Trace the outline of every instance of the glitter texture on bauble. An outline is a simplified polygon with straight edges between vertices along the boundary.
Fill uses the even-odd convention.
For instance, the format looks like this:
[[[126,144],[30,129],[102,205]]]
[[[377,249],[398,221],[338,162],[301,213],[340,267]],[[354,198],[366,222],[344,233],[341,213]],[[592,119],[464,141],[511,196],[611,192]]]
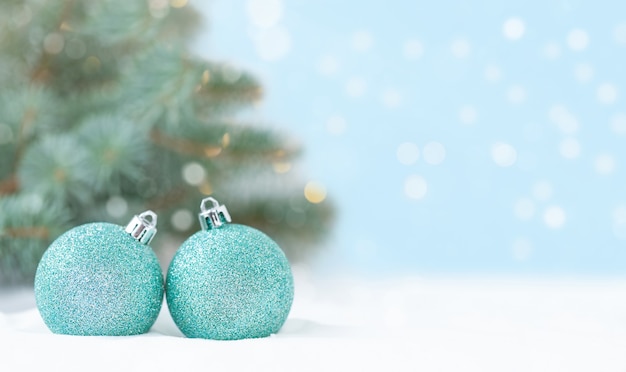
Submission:
[[[156,215],[149,211],[134,218],[126,228],[108,223],[92,223],[73,228],[54,241],[42,257],[37,270],[35,280],[35,294],[37,306],[45,323],[51,331],[58,334],[104,336],[120,336],[146,333],[155,322],[161,308],[164,290],[164,281],[157,257],[148,244],[156,231]],[[145,219],[147,214],[152,220]]]
[[[171,262],[166,279],[166,297],[170,313],[177,326],[187,337],[221,340],[232,340],[265,337],[278,332],[287,319],[293,300],[294,290],[292,273],[288,260],[277,244],[265,234],[251,227],[230,223],[230,217],[226,209],[211,197],[202,202],[200,218],[202,229],[183,243]],[[213,202],[213,208],[207,210],[204,206],[207,201]]]

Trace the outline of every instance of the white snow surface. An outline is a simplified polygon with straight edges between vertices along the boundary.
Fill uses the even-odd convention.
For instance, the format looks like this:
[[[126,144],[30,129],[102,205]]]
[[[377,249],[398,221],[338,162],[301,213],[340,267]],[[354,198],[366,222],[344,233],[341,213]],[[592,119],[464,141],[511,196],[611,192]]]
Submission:
[[[500,372],[559,371],[626,371],[626,280],[592,279],[433,278],[409,277],[382,280],[360,279],[348,277],[314,281],[301,273],[296,276],[296,298],[289,319],[279,334],[263,339],[223,341],[184,338],[173,323],[165,305],[156,323],[148,334],[128,337],[89,337],[54,335],[47,329],[34,305],[32,290],[0,293],[0,371],[242,371],[496,371]]]

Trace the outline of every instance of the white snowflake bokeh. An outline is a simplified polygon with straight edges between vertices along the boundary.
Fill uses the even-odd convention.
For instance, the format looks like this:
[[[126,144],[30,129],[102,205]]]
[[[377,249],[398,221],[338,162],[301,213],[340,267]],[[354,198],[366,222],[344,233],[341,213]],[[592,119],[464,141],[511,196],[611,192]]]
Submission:
[[[338,205],[339,218],[324,265],[378,273],[386,270],[579,273],[620,273],[626,265],[626,111],[623,94],[626,78],[622,66],[626,56],[626,3],[604,8],[581,2],[542,3],[535,0],[516,7],[502,3],[455,4],[431,3],[416,4],[402,1],[387,3],[308,1],[293,3],[282,0],[236,0],[196,5],[209,15],[216,14],[210,31],[195,44],[198,53],[234,61],[260,75],[266,89],[266,102],[250,115],[256,120],[273,120],[299,136],[307,149],[305,161],[316,181]],[[203,180],[190,164],[184,171],[185,181],[192,183]],[[371,221],[377,205],[385,211],[373,230]],[[120,207],[112,200],[111,212]]]

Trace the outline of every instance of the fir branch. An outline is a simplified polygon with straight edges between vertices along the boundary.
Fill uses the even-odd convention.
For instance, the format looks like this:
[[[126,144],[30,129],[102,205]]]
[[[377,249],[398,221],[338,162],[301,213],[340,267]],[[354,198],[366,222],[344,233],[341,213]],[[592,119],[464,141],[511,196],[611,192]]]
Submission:
[[[144,208],[155,209],[164,219],[159,228],[164,235],[182,237],[181,227],[170,218],[179,210],[196,210],[203,195],[214,194],[229,207],[236,220],[259,228],[278,241],[291,258],[300,259],[307,257],[329,228],[333,215],[332,205],[328,200],[314,205],[305,200],[296,172],[289,172],[292,159],[301,154],[300,146],[279,132],[254,125],[240,125],[236,121],[238,111],[261,100],[263,91],[257,78],[229,64],[204,61],[188,54],[188,36],[198,22],[197,14],[190,5],[180,9],[170,8],[168,1],[125,0],[82,1],[13,0],[0,5],[0,127],[9,134],[0,149],[0,284],[31,281],[41,256],[53,239],[71,226],[94,221],[125,222],[129,216]],[[63,39],[53,51],[44,39],[51,33],[59,33]]]
[[[200,117],[212,117],[212,116],[229,113],[231,110],[248,105],[254,104],[261,100],[263,95],[263,89],[259,83],[255,78],[248,74],[239,70],[231,65],[226,63],[210,63],[192,60],[201,74],[201,80],[195,87],[194,94],[190,97],[194,106],[194,110]]]
[[[158,129],[154,128],[150,133],[150,139],[156,144],[181,154],[202,157],[214,157],[220,154],[222,149],[218,144],[213,145],[201,142],[195,142],[190,140],[172,137],[166,134]]]
[[[242,84],[235,89],[231,84],[225,84],[221,81],[216,83],[198,85],[195,92],[196,97],[201,103],[208,102],[214,103],[216,102],[230,102],[234,101],[245,102],[249,102],[253,103],[259,101],[263,95],[263,89],[259,86],[255,84]]]
[[[85,120],[79,128],[77,133],[86,150],[86,169],[89,173],[87,178],[91,186],[98,192],[107,190],[111,193],[119,192],[122,178],[137,181],[143,175],[145,166],[148,160],[148,152],[146,136],[146,130],[125,118],[118,115],[106,114],[92,117]]]
[[[0,196],[3,195],[8,195],[16,193],[19,189],[19,182],[17,177],[16,174],[11,174],[9,177],[3,180],[0,180]]]
[[[44,83],[51,77],[48,67],[52,58],[51,54],[44,51],[41,55],[39,60],[32,72],[30,76],[31,82]],[[55,30],[60,30],[63,25],[68,19],[70,15],[75,2],[75,0],[65,0],[61,13],[56,26]]]
[[[254,158],[258,160],[273,161],[285,159],[297,153],[295,150],[272,149],[257,151],[253,153],[245,152],[232,151],[217,144],[213,145],[202,142],[198,142],[187,139],[177,138],[168,135],[156,129],[151,130],[150,137],[155,144],[184,155],[189,155],[198,157],[211,158],[219,157],[234,161],[242,161],[248,158]]]
[[[18,169],[19,164],[23,156],[26,144],[26,137],[25,133],[27,128],[31,127],[37,117],[38,113],[34,108],[30,107],[24,111],[22,119],[19,124],[17,140],[16,153],[14,157],[12,170],[13,174],[16,174]]]
[[[65,135],[61,136],[48,136],[30,146],[24,156],[24,160],[18,174],[20,185],[24,191],[39,194],[65,202],[72,199],[83,202],[89,201],[91,193],[89,187],[91,174],[87,166],[87,154],[85,149],[75,136]]]
[[[24,113],[19,125],[16,149],[16,153],[13,159],[12,174],[9,179],[15,178],[25,150],[27,140],[25,133],[26,129],[32,125],[37,117],[38,113],[34,108],[27,108]],[[50,54],[45,52],[41,54],[38,64],[37,63],[30,76],[30,82],[45,83],[49,76],[47,67],[50,61]],[[58,30],[69,15],[75,0],[67,0],[64,5],[60,18],[57,23],[57,28]],[[17,181],[10,184],[16,187],[8,187],[4,188],[5,193],[15,192],[19,189]]]
[[[4,187],[0,186],[1,192],[5,194],[14,193],[19,191],[19,184],[13,181],[20,167],[24,153],[35,135],[34,127],[38,126],[49,127],[53,126],[51,123],[55,122],[55,114],[54,101],[51,94],[42,87],[32,85],[28,85],[24,87],[17,87],[9,86],[10,90],[0,93],[0,104],[1,120],[12,128],[12,132],[16,133],[14,143],[11,147],[14,156],[7,156],[6,161],[11,163],[9,167],[4,167],[5,171],[9,172],[8,177],[0,182]]]
[[[169,133],[173,130],[161,130],[157,128],[153,128],[150,134],[150,138],[155,144],[180,154],[204,158],[217,158],[239,162],[253,159],[268,162],[289,159],[299,155],[300,149],[294,144],[288,143],[272,131],[232,124],[206,124],[190,121],[188,125],[182,126],[177,132],[177,136]]]
[[[31,238],[43,240],[50,240],[50,231],[47,227],[43,226],[30,226],[28,227],[20,227],[8,228],[4,230],[4,234],[10,238]]]
[[[46,199],[38,194],[26,194],[22,194],[0,198],[0,210],[4,213],[0,213],[0,284],[9,283],[32,282],[37,265],[47,246],[63,231],[67,228],[67,222],[71,216],[63,205],[54,199]]]

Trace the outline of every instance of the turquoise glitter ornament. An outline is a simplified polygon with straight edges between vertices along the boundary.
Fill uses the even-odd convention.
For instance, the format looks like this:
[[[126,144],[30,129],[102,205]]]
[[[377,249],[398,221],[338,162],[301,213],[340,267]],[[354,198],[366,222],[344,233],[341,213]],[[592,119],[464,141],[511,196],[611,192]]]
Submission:
[[[292,273],[288,260],[277,244],[265,234],[251,227],[229,223],[231,219],[226,208],[210,197],[202,200],[200,218],[202,229],[183,243],[172,260],[166,277],[166,299],[174,322],[187,337],[226,340],[265,337],[278,332],[287,319],[293,300],[294,290]],[[206,209],[206,202],[212,202],[212,208]]]
[[[60,334],[103,336],[120,336],[146,333],[155,322],[162,305],[164,290],[164,280],[156,255],[148,245],[156,233],[157,216],[151,211],[147,211],[132,219],[126,228],[108,223],[94,223],[82,225],[68,231],[55,240],[44,254],[37,269],[35,280],[35,294],[37,307],[45,323],[52,332]]]

